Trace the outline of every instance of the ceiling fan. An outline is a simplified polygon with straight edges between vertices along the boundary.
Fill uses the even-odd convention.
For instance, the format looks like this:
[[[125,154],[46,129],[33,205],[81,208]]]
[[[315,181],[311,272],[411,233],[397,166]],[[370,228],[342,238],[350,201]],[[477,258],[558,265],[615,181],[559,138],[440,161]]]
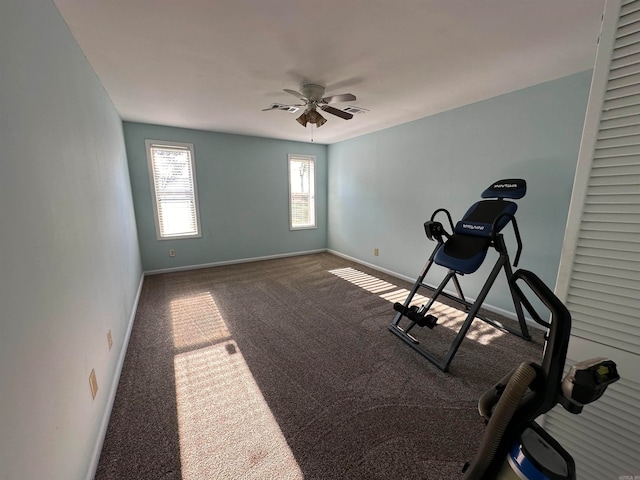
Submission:
[[[275,104],[262,111],[275,110],[282,110],[295,111],[300,107],[306,107],[304,112],[295,120],[305,127],[308,123],[315,124],[318,128],[328,121],[318,112],[318,109],[347,120],[353,118],[352,114],[329,105],[334,103],[355,101],[356,97],[352,94],[348,93],[323,97],[325,89],[325,87],[317,84],[304,84],[299,92],[285,88],[284,91],[296,97],[305,103],[286,105]]]

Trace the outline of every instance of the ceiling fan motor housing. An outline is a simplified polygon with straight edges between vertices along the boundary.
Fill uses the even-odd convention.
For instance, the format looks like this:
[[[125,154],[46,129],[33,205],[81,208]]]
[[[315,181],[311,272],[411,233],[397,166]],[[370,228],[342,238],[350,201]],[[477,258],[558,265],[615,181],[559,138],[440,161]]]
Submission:
[[[319,101],[323,98],[325,87],[320,85],[314,84],[304,84],[301,89],[301,93],[308,99],[312,101]]]

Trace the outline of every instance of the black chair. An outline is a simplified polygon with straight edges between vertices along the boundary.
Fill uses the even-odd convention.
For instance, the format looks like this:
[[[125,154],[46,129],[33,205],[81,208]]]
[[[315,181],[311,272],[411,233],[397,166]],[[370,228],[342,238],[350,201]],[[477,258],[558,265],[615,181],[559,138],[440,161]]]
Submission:
[[[515,216],[517,204],[510,200],[522,198],[526,193],[526,182],[521,179],[506,179],[495,182],[481,194],[482,200],[471,206],[460,221],[454,226],[449,212],[445,209],[437,209],[424,225],[427,237],[438,242],[429,259],[404,302],[393,304],[397,313],[388,329],[442,370],[446,372],[474,319],[478,318],[498,329],[517,335],[527,340],[531,339],[524,316],[522,306],[509,283],[519,326],[519,330],[480,314],[480,309],[487,295],[500,272],[504,271],[508,282],[513,274],[508,252],[501,232],[507,225],[512,224],[517,244],[517,251],[513,266],[517,266],[522,249],[522,244]],[[445,356],[440,358],[421,347],[420,342],[409,332],[416,326],[434,328],[437,324],[437,318],[429,312],[435,301],[440,296],[453,300],[464,307],[468,314]],[[474,303],[466,301],[457,276],[474,273],[480,268],[490,248],[497,250],[499,257]],[[423,282],[433,263],[447,268],[448,272],[435,290]],[[420,306],[411,305],[416,292],[424,288],[433,292],[428,302]],[[440,222],[435,221],[437,214],[445,214],[452,233],[448,233]],[[451,280],[458,296],[443,291]]]

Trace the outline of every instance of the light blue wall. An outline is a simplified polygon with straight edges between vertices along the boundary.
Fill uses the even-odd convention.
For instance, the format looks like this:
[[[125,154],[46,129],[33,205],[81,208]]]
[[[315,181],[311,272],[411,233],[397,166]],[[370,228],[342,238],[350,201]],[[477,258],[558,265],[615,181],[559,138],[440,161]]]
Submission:
[[[121,121],[104,90],[51,0],[3,0],[0,6],[0,478],[13,480],[50,479],[82,479],[91,474],[102,441],[111,388],[117,380],[117,370],[142,274]],[[96,371],[99,389],[95,401],[90,395],[89,376],[92,369]],[[107,340],[108,329],[113,333],[114,347],[109,351]]]
[[[524,244],[520,266],[532,270],[552,287],[555,283],[591,78],[591,70],[473,104],[406,124],[329,146],[329,211],[328,248],[411,278],[417,277],[435,244],[425,238],[423,224],[438,207],[450,210],[455,222],[493,181],[504,178],[523,177],[528,183],[528,193],[519,203],[517,218]],[[463,288],[470,297],[476,297],[497,256],[492,251],[480,271],[463,279]],[[488,305],[513,311],[507,290],[499,282],[487,298]],[[428,278],[429,283],[438,283],[445,273],[438,266]],[[506,238],[515,253],[515,242],[510,242],[512,230],[507,229]],[[374,248],[379,248],[380,256],[373,256]]]
[[[327,216],[327,146],[312,144],[125,122],[124,129],[144,271],[193,266],[267,256],[309,251],[326,248]],[[175,240],[157,240],[145,147],[145,139],[186,142],[194,145],[197,184],[202,228],[202,238]],[[317,217],[318,229],[289,231],[287,156],[291,153],[316,155]],[[175,249],[176,257],[169,257],[169,249]]]

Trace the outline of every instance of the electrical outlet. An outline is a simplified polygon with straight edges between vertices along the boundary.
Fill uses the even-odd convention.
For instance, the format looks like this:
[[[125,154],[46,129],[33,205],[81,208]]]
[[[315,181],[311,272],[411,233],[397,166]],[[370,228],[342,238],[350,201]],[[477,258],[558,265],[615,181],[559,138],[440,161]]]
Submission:
[[[174,249],[170,249],[169,252],[169,256],[171,257],[175,257],[175,251]]]
[[[95,369],[92,369],[89,379],[89,383],[91,391],[92,397],[94,400],[95,398],[98,390],[97,377],[96,379]]]
[[[379,250],[380,249],[376,248],[374,250],[374,256],[378,256],[379,254]]]
[[[109,349],[110,351],[113,345],[113,342],[111,330],[109,330],[107,334],[107,338]]]

